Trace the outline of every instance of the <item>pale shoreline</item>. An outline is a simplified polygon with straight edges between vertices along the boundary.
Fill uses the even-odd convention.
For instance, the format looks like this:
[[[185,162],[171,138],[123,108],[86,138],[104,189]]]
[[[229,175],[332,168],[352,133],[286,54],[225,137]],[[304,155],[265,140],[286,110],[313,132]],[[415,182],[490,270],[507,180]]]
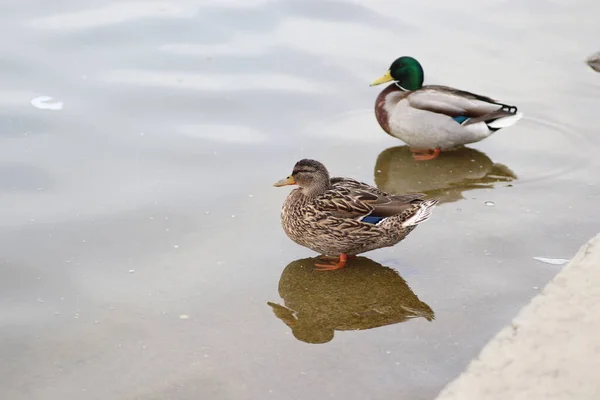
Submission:
[[[600,398],[600,381],[597,374],[600,369],[600,294],[600,233],[581,247],[569,264],[545,287],[543,291],[521,310],[511,323],[501,330],[484,348],[461,375],[442,390],[436,400],[463,400],[522,399],[533,400],[564,399],[591,400]]]

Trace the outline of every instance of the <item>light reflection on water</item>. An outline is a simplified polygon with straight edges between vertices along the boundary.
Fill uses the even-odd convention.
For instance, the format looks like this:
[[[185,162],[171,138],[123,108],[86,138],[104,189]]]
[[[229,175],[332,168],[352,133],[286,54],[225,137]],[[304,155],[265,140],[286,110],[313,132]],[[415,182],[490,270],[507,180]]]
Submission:
[[[1,10],[4,27],[0,103],[0,189],[4,197],[0,215],[0,285],[6,299],[0,305],[0,352],[7,361],[0,366],[0,387],[9,399],[121,398],[152,399],[177,398],[252,399],[272,395],[282,398],[433,398],[558,270],[531,257],[570,258],[582,242],[598,231],[599,147],[597,104],[600,81],[583,61],[597,49],[599,4],[591,1],[564,3],[508,1],[423,4],[412,1],[292,1],[240,0],[127,2],[102,0],[48,2],[24,0]],[[271,182],[288,173],[296,160],[306,157],[319,159],[336,175],[350,176],[391,191],[426,191],[444,200],[430,220],[399,245],[366,254],[368,266],[345,279],[291,274],[298,287],[278,296],[284,266],[314,255],[290,242],[280,229],[279,210],[287,192],[272,189]],[[425,65],[426,83],[445,84],[515,103],[526,116],[518,124],[455,154],[418,166],[408,159],[403,144],[382,132],[373,116],[373,102],[380,89],[368,86],[396,56],[413,55]],[[435,322],[420,318],[352,332],[339,331],[322,347],[298,342],[265,302],[281,303],[336,331],[367,297],[356,294],[367,270],[381,290],[392,312],[384,317],[402,316],[394,300],[422,298],[435,313]],[[332,291],[323,295],[338,313],[299,290],[327,279]],[[50,96],[64,103],[61,110],[39,110],[30,104],[38,96]],[[394,282],[409,281],[385,293],[384,275]]]

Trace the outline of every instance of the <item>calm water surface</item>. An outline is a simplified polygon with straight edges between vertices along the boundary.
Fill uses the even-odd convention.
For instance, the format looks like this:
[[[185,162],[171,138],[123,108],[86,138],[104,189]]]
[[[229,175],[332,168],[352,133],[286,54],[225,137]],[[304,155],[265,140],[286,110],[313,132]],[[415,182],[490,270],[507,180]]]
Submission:
[[[600,134],[600,75],[585,65],[585,58],[599,50],[598,2],[462,1],[432,5],[411,1],[290,1],[244,0],[194,1],[25,0],[1,6],[2,38],[0,108],[0,291],[0,385],[3,400],[106,399],[431,399],[468,364],[490,338],[562,268],[532,260],[532,256],[570,258],[585,240],[600,230]],[[432,218],[398,246],[365,254],[343,271],[320,274],[310,271],[313,253],[290,242],[279,225],[279,209],[289,189],[271,187],[305,156],[323,161],[334,175],[352,176],[393,192],[421,190],[443,199]],[[423,63],[428,83],[442,83],[488,95],[519,106],[527,118],[482,142],[427,163],[414,163],[402,143],[382,133],[371,110],[379,89],[367,86],[399,55],[413,55]]]

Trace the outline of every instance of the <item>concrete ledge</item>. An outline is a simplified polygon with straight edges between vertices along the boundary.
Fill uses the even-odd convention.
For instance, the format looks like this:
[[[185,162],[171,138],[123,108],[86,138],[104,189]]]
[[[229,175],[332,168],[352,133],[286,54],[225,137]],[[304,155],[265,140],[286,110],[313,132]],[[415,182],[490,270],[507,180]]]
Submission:
[[[583,246],[563,271],[558,274],[531,303],[524,307],[509,326],[505,327],[495,338],[491,340],[464,373],[443,390],[436,400],[568,400],[600,400],[600,234]]]

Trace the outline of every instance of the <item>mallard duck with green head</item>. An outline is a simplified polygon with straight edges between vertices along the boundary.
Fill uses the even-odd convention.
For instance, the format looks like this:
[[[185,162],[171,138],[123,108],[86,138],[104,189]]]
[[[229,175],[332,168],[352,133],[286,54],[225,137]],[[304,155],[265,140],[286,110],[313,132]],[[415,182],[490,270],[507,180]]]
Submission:
[[[348,178],[335,177],[331,178],[324,164],[314,160],[304,159],[296,163],[290,176],[275,183],[274,186],[299,185],[291,191],[284,203],[281,212],[282,225],[287,236],[295,242],[323,255],[325,259],[334,261],[326,264],[316,264],[317,270],[334,270],[344,267],[348,257],[372,250],[395,245],[403,239],[419,224],[427,220],[438,200],[432,199],[424,200],[425,194],[418,193],[399,195],[391,195],[367,184]]]
[[[522,114],[517,111],[517,107],[498,102],[488,97],[440,85],[423,85],[424,72],[420,63],[412,57],[404,56],[394,61],[387,72],[381,77],[373,82],[371,86],[392,82],[378,96],[375,103],[375,112],[377,120],[385,132],[400,139],[409,145],[416,160],[429,160],[437,157],[441,151],[452,150],[458,147],[485,139],[498,130],[513,125],[521,118]]]

